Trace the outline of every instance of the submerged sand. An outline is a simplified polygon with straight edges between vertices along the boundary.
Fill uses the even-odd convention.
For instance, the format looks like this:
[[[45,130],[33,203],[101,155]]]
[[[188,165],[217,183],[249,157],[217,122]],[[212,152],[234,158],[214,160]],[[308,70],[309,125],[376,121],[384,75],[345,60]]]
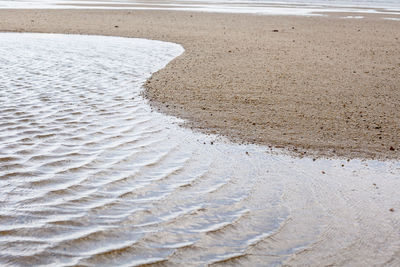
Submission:
[[[302,155],[320,155],[369,158],[400,158],[400,22],[381,19],[375,15],[362,19],[345,19],[330,17],[300,17],[199,13],[169,11],[85,10],[1,10],[0,31],[71,33],[136,37],[161,40],[182,44],[186,52],[154,75],[146,84],[145,94],[151,101],[152,105],[162,111],[185,119],[187,126],[209,133],[217,133],[238,141],[286,148]]]

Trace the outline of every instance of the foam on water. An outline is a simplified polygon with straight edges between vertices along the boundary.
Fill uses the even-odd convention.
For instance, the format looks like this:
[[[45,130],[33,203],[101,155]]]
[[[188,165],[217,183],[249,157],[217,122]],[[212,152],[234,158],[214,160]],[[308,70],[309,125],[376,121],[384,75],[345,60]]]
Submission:
[[[347,264],[363,262],[367,265],[385,262],[400,263],[398,255],[400,235],[400,164],[396,162],[295,159],[281,154],[271,154],[263,147],[233,144],[177,127],[175,119],[152,111],[140,95],[142,83],[152,74],[184,51],[180,45],[155,41],[114,37],[1,33],[0,41],[0,266],[48,265],[127,266],[154,263],[181,265],[232,264],[277,265],[294,260],[298,263]]]

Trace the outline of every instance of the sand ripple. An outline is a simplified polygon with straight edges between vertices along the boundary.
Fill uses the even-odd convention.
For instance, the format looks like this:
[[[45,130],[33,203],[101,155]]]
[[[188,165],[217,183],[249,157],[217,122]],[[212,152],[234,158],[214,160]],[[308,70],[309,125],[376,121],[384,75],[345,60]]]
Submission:
[[[129,266],[153,263],[182,265],[231,264],[274,265],[293,260],[303,263],[345,263],[349,260],[369,259],[373,262],[399,262],[399,212],[390,212],[388,208],[399,207],[400,167],[398,163],[366,162],[331,160],[292,159],[288,156],[267,154],[264,148],[229,144],[221,141],[210,144],[215,139],[178,128],[172,119],[151,111],[140,96],[141,86],[148,77],[183,51],[179,45],[145,40],[103,37],[25,34],[1,34],[0,61],[0,265],[11,266],[38,265]],[[379,247],[381,251],[370,256]]]

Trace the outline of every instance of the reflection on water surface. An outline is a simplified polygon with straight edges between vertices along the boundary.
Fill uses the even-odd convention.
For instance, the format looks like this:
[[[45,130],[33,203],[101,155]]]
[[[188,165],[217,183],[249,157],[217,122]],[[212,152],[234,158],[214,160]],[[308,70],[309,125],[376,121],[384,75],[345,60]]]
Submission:
[[[227,264],[278,265],[293,261],[298,264],[369,263],[399,262],[400,219],[399,214],[400,164],[391,162],[324,160],[294,159],[284,155],[271,155],[262,147],[236,145],[221,141],[210,143],[215,138],[196,134],[175,125],[172,119],[152,111],[140,96],[141,85],[149,76],[182,52],[180,45],[153,41],[111,37],[0,33],[0,265],[13,266],[38,265],[130,266],[148,263],[183,265]]]

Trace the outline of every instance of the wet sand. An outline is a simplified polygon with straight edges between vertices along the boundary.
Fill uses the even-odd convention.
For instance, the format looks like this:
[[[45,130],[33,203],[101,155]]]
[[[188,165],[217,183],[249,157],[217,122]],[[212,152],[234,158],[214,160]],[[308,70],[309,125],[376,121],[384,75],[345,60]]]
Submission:
[[[363,19],[353,19],[306,17],[264,16],[237,14],[220,14],[165,11],[57,10],[1,10],[0,31],[70,33],[108,35],[145,38],[167,41],[182,44],[186,52],[153,76],[146,84],[146,95],[151,101],[152,106],[166,113],[185,119],[188,127],[208,133],[217,133],[237,141],[284,148],[302,155],[392,159],[400,157],[400,21],[383,20],[376,14]]]

